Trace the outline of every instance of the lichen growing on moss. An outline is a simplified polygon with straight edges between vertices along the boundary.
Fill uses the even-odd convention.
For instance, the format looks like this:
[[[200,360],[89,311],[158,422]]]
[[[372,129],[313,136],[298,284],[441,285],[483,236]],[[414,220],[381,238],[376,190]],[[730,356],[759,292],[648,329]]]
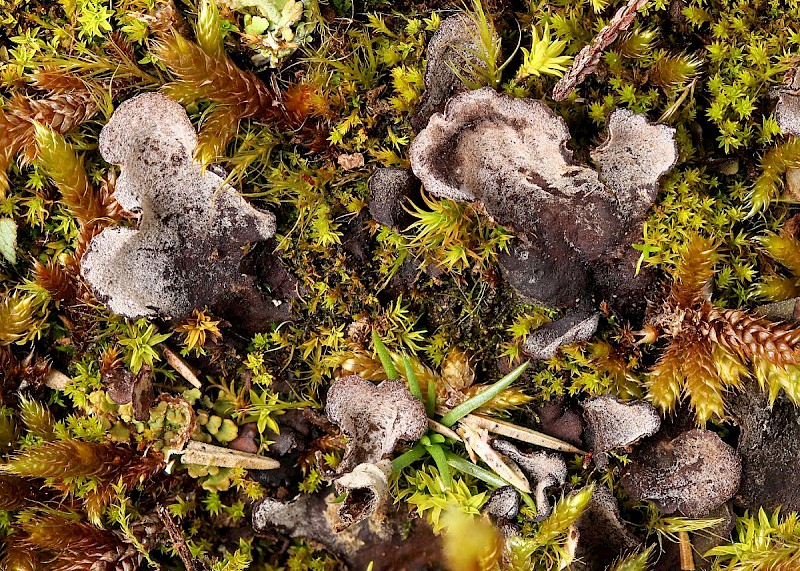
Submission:
[[[552,0],[536,3],[354,3],[134,0],[0,1],[0,418],[0,528],[2,565],[14,569],[111,567],[214,569],[340,569],[346,564],[390,569],[405,565],[454,566],[454,544],[474,541],[457,563],[477,568],[558,569],[585,553],[587,521],[599,518],[597,505],[620,506],[624,550],[639,547],[615,568],[640,569],[686,544],[708,521],[665,516],[646,503],[621,497],[621,469],[640,474],[647,441],[608,451],[604,470],[592,470],[586,456],[564,456],[568,474],[504,519],[501,536],[478,519],[491,492],[507,484],[446,429],[431,423],[425,443],[443,456],[421,456],[385,481],[396,502],[383,506],[403,541],[385,540],[367,521],[356,559],[322,526],[314,537],[264,524],[253,530],[251,506],[313,506],[315,513],[338,511],[330,485],[354,444],[322,415],[330,386],[352,373],[377,383],[391,374],[369,338],[382,338],[400,383],[414,384],[429,409],[449,410],[479,395],[523,360],[534,336],[570,328],[561,311],[579,296],[597,298],[584,314],[593,327],[547,346],[540,360],[475,414],[503,417],[504,424],[547,433],[554,420],[532,410],[548,402],[573,418],[572,449],[588,449],[575,410],[589,398],[650,399],[677,427],[698,423],[732,446],[740,426],[739,454],[746,458],[738,532],[710,554],[714,568],[770,568],[792,559],[797,547],[796,514],[750,515],[781,496],[753,482],[776,466],[754,467],[752,414],[741,403],[773,403],[781,422],[791,419],[798,393],[796,324],[772,322],[753,311],[760,302],[797,298],[799,274],[796,205],[800,146],[785,117],[800,45],[800,6],[791,0],[631,2],[625,29],[592,60],[592,71],[560,102],[551,98],[556,81],[626,3],[621,0]],[[101,130],[139,98],[173,99],[174,119],[148,115],[147,137],[181,126],[190,139],[179,158],[217,188],[204,187],[204,199],[229,197],[249,212],[275,212],[275,228],[237,240],[228,285],[203,262],[224,252],[204,251],[180,289],[190,291],[180,312],[159,312],[163,298],[126,317],[86,272],[98,242],[111,233],[144,233],[153,220],[132,212],[130,173],[107,150]],[[483,97],[534,108],[561,129],[556,158],[571,152],[570,173],[593,177],[592,192],[558,207],[566,218],[608,205],[595,192],[624,194],[613,215],[637,222],[585,259],[571,253],[591,249],[592,240],[561,240],[561,247],[520,249],[518,216],[504,216],[476,194],[498,181],[482,180],[473,193],[443,196],[428,179],[420,191],[408,171],[429,119],[457,91],[464,100]],[[277,460],[276,470],[247,470],[235,465],[185,465],[174,454],[192,441]],[[507,283],[546,255],[555,263],[541,267],[565,302],[534,306]],[[660,140],[640,166],[652,167],[646,181],[619,176],[636,134],[651,133],[637,147]],[[636,299],[645,320],[642,329],[615,310],[623,286],[650,274]],[[371,204],[370,175],[383,167],[400,176],[402,187]],[[463,168],[481,171],[488,141],[478,136]],[[156,215],[197,206],[195,192],[181,205],[160,194]],[[242,303],[229,286],[243,282],[264,305]],[[598,295],[596,284],[621,274],[626,277]],[[247,325],[218,300],[250,312]],[[218,224],[212,215],[191,226],[192,233]],[[533,516],[536,503],[553,507],[547,518]],[[489,433],[474,431],[483,450],[491,447]],[[450,40],[457,43],[444,59],[435,55]],[[156,165],[173,159],[150,148]],[[434,75],[447,80],[438,93],[431,85]],[[519,159],[503,142],[498,155]],[[443,552],[433,533],[448,534]],[[357,501],[365,489],[345,486]],[[532,134],[528,149],[545,149]],[[145,291],[144,275],[129,290]],[[327,553],[302,542],[320,540]],[[524,230],[538,239],[545,227]]]

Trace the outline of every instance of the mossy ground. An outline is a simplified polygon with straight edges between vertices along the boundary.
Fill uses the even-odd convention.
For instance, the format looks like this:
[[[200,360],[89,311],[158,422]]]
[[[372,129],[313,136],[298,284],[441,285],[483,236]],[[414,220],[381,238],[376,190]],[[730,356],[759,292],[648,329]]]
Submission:
[[[423,89],[425,46],[443,17],[461,5],[331,0],[304,4],[309,39],[275,69],[253,69],[250,50],[240,41],[241,15],[222,9],[224,46],[233,62],[286,93],[282,104],[297,116],[291,125],[245,117],[226,140],[208,128],[204,158],[230,171],[232,183],[256,205],[274,211],[278,220],[277,255],[297,282],[293,321],[264,324],[264,332],[250,339],[206,311],[184,324],[126,320],[113,315],[86,291],[74,272],[75,257],[89,237],[80,207],[86,195],[67,196],[36,156],[33,132],[24,132],[8,159],[8,189],[0,193],[0,218],[13,220],[17,228],[16,260],[0,263],[4,300],[0,306],[0,453],[35,449],[48,441],[117,442],[156,452],[187,428],[186,410],[165,398],[144,422],[108,397],[110,373],[152,367],[156,389],[190,404],[197,419],[195,438],[225,445],[248,423],[257,422],[256,444],[269,455],[269,430],[279,428],[283,411],[295,408],[319,409],[329,385],[345,365],[369,368],[374,362],[367,332],[374,329],[393,352],[414,354],[434,372],[447,365],[473,369],[479,383],[491,383],[522,357],[518,344],[529,330],[557,314],[521,302],[502,280],[494,258],[510,237],[473,206],[433,200],[416,205],[418,224],[403,233],[379,226],[368,216],[368,178],[377,166],[406,166],[413,133],[409,120]],[[713,240],[717,253],[714,301],[725,307],[747,307],[796,294],[797,284],[778,258],[768,256],[756,238],[779,230],[794,213],[794,204],[781,188],[783,172],[800,162],[800,154],[777,129],[771,95],[795,62],[800,45],[800,5],[793,1],[649,2],[629,29],[606,51],[596,72],[564,103],[547,98],[559,71],[539,74],[518,45],[533,52],[532,29],[565,43],[554,57],[575,55],[623,3],[609,0],[552,0],[529,3],[488,2],[484,7],[496,24],[509,65],[493,79],[509,95],[542,98],[569,124],[577,157],[585,157],[603,136],[606,118],[615,107],[629,108],[676,127],[681,160],[667,177],[636,248],[642,252],[641,263],[661,269],[666,290],[684,245],[699,234]],[[95,192],[109,183],[110,168],[97,153],[97,134],[121,100],[181,80],[171,93],[182,96],[193,123],[202,130],[222,101],[206,96],[187,101],[192,81],[178,76],[155,43],[174,33],[199,40],[196,4],[155,0],[29,2],[2,0],[0,4],[0,94],[7,114],[58,130],[54,119],[64,116],[76,124],[63,134],[71,150],[64,160],[81,160]],[[177,467],[143,484],[89,471],[65,479],[47,475],[46,483],[68,499],[57,507],[36,493],[20,504],[0,497],[0,532],[12,540],[30,533],[29,524],[53,517],[87,518],[136,546],[137,524],[161,504],[178,520],[192,556],[226,569],[334,569],[340,562],[301,543],[284,544],[253,536],[248,517],[250,502],[264,495],[310,493],[322,488],[321,474],[341,457],[342,440],[323,434],[309,445],[292,480],[280,487],[255,483],[242,470]],[[637,345],[632,329],[609,314],[596,338],[533,368],[506,413],[522,425],[535,426],[531,407],[559,395],[615,394],[624,398],[646,394],[647,376],[661,348]],[[398,477],[399,495],[430,518],[435,502],[446,497],[470,513],[486,485],[465,475],[457,491],[444,492],[428,477],[436,468],[416,466]],[[512,560],[523,570],[526,548],[533,556],[530,568],[555,568],[576,499],[573,495],[547,525],[526,524]],[[651,537],[684,525],[626,501],[626,516]],[[608,473],[594,474],[575,457],[567,493],[597,479],[626,499],[616,483],[622,455]],[[178,348],[200,373],[203,389],[192,389],[163,361],[161,347]],[[166,569],[182,566],[173,546],[138,546]],[[40,385],[46,363],[73,378],[66,391],[54,391]],[[93,101],[76,110],[61,99],[76,76]],[[4,552],[9,570],[33,564],[9,545]],[[345,171],[337,157],[362,154],[365,166]],[[89,506],[94,490],[114,484],[110,497]],[[19,101],[55,101],[44,111]],[[798,530],[789,526],[772,530],[783,539]],[[0,139],[11,150],[11,127]],[[312,452],[323,451],[322,467]]]

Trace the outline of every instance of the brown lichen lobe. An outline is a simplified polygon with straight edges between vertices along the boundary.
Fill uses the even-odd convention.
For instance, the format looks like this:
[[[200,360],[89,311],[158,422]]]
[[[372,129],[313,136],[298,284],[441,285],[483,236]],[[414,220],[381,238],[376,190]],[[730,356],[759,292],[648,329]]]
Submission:
[[[518,465],[531,482],[535,483],[535,500],[537,512],[535,521],[542,521],[552,513],[552,505],[547,496],[547,488],[564,485],[567,475],[566,463],[561,455],[541,451],[523,452],[510,442],[498,439],[492,442],[492,447],[498,452],[506,456]]]
[[[733,497],[739,487],[742,468],[741,462],[735,451],[714,432],[700,429],[692,429],[672,438],[664,433],[640,448],[631,456],[631,462],[626,468],[620,481],[633,500],[650,500],[664,513],[679,512],[688,517],[704,517]]]
[[[100,152],[106,160],[121,167],[115,196],[123,208],[140,216],[139,228],[117,227],[106,229],[93,239],[82,261],[82,273],[92,288],[111,310],[126,317],[156,317],[183,319],[195,308],[220,307],[223,314],[234,299],[254,309],[268,305],[255,288],[252,278],[241,273],[240,266],[247,244],[271,237],[275,231],[275,216],[251,207],[222,177],[196,163],[193,157],[197,136],[183,107],[160,94],[147,92],[121,104],[100,134]]]
[[[788,511],[800,511],[800,411],[787,399],[780,397],[771,405],[768,396],[752,381],[731,400],[731,415],[740,428],[737,451],[742,463],[742,477],[736,500],[753,513],[762,507],[768,510],[779,508]]]
[[[608,121],[609,137],[592,155],[598,169],[576,163],[566,145],[570,137],[566,123],[539,100],[507,97],[488,88],[457,94],[448,101],[443,113],[434,114],[412,144],[410,152],[412,170],[432,195],[453,200],[478,202],[497,223],[512,228],[519,239],[512,254],[501,258],[501,264],[509,268],[505,273],[520,294],[538,304],[553,307],[572,307],[594,296],[613,301],[621,284],[633,277],[633,261],[628,251],[631,237],[656,198],[659,178],[678,161],[673,128],[649,123],[645,117],[626,110],[613,111]],[[608,270],[610,262],[625,279]]]
[[[595,465],[600,469],[605,469],[608,464],[608,452],[633,445],[644,438],[656,434],[661,425],[660,415],[652,405],[643,401],[623,402],[613,396],[605,395],[589,399],[582,404],[586,423],[584,438],[592,452]]]
[[[441,111],[446,101],[452,96],[468,89],[452,69],[462,68],[464,56],[468,57],[473,65],[481,65],[475,57],[470,57],[470,52],[477,52],[480,48],[475,42],[478,32],[474,22],[464,13],[454,15],[443,20],[429,42],[427,49],[428,58],[423,79],[425,87],[425,91],[412,119],[412,126],[417,130],[424,128],[433,114]]]
[[[604,571],[622,554],[634,550],[641,542],[632,532],[629,525],[622,519],[617,499],[607,487],[597,484],[593,492],[589,505],[574,525],[578,535],[575,554],[576,562],[569,568],[578,571]]]

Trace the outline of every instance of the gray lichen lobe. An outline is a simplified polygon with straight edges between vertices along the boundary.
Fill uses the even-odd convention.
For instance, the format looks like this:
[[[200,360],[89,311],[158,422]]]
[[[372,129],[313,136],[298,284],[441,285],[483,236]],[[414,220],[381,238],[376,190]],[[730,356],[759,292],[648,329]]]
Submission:
[[[424,75],[425,91],[412,119],[412,125],[417,130],[424,128],[433,114],[441,111],[446,101],[452,96],[468,89],[453,70],[463,68],[465,54],[473,65],[482,65],[473,57],[468,54],[481,48],[474,42],[478,32],[474,22],[466,15],[462,13],[444,19],[428,44],[427,53],[428,58]]]
[[[388,477],[391,472],[391,462],[386,460],[400,441],[416,441],[424,435],[429,425],[424,407],[420,401],[411,395],[407,387],[399,381],[388,380],[376,385],[355,375],[351,375],[337,380],[329,389],[326,407],[327,415],[349,438],[344,456],[337,469],[336,487],[340,492],[347,491],[348,495],[340,506],[339,515],[341,522],[336,529],[342,529],[372,516],[384,503],[388,494]]]
[[[689,517],[704,517],[733,497],[739,487],[742,468],[740,459],[729,445],[723,442],[717,434],[707,430],[694,429],[682,433],[673,439],[665,435],[649,442],[637,450],[626,468],[621,481],[624,488],[634,500],[650,500],[664,513],[678,512]]]
[[[784,134],[794,136],[800,136],[800,66],[789,73],[788,80],[784,86],[777,90],[778,100],[775,111],[776,121]]]
[[[555,321],[546,323],[536,329],[524,339],[522,349],[530,358],[543,360],[552,358],[556,353],[559,347],[588,339],[596,332],[599,322],[600,313],[596,312],[577,312],[572,315]]]
[[[355,375],[336,380],[328,391],[326,411],[330,420],[341,428],[350,439],[343,458],[338,468],[338,473],[342,474],[352,471],[358,464],[379,462],[390,455],[401,440],[416,441],[425,434],[428,424],[424,407],[420,401],[413,397],[403,382],[388,380],[376,385]]]
[[[190,314],[193,309],[218,306],[225,297],[253,301],[259,297],[251,278],[242,274],[239,267],[247,244],[271,237],[275,231],[275,216],[255,209],[218,175],[201,167],[193,158],[197,137],[185,111],[179,104],[157,93],[146,93],[128,100],[119,107],[100,134],[100,150],[105,160],[122,168],[116,187],[116,199],[123,208],[140,216],[139,228],[116,227],[106,229],[93,239],[82,261],[82,273],[92,288],[114,313],[127,317],[155,317],[180,319]]]
[[[657,199],[659,178],[673,167],[677,159],[677,148],[674,140],[675,130],[665,125],[650,124],[645,116],[623,109],[617,109],[610,115],[608,122],[608,139],[590,154],[598,167],[600,178],[616,197],[620,212],[626,220],[635,220],[644,217],[648,209]]]
[[[521,469],[531,482],[535,483],[535,500],[537,511],[535,521],[542,521],[552,513],[552,506],[547,496],[547,489],[556,486],[561,486],[565,483],[567,475],[566,463],[561,455],[539,451],[525,453],[509,442],[502,440],[494,440],[491,445],[496,451],[506,456],[511,460],[518,464]]]
[[[362,463],[355,467],[353,471],[338,478],[335,483],[336,488],[339,493],[347,492],[347,496],[341,505],[338,513],[341,523],[334,528],[338,530],[343,529],[355,523],[371,517],[383,507],[388,498],[388,479],[392,469],[391,461],[383,460],[377,463]]]
[[[650,124],[645,117],[620,109],[610,115],[608,140],[592,153],[598,170],[576,163],[566,145],[571,136],[565,122],[541,101],[508,97],[486,88],[459,94],[449,100],[443,112],[434,114],[412,144],[410,154],[412,170],[431,194],[442,198],[479,203],[497,223],[511,228],[519,238],[511,255],[500,258],[507,277],[522,296],[538,304],[553,307],[572,307],[599,292],[599,296],[611,302],[634,274],[629,243],[656,197],[659,178],[678,161],[673,128]]]
[[[643,401],[623,402],[613,396],[606,395],[589,399],[582,404],[586,423],[584,438],[592,453],[595,464],[599,469],[605,469],[608,464],[608,452],[613,450],[630,446],[644,438],[655,434],[661,426],[660,416],[652,405]]]

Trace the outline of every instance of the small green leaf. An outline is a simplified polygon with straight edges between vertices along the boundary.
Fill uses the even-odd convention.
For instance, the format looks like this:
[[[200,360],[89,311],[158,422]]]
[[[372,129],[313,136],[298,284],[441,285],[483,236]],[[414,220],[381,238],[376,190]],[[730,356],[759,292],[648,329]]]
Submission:
[[[12,265],[16,263],[17,231],[17,226],[14,220],[10,218],[0,219],[0,255]]]
[[[269,29],[271,24],[269,19],[258,16],[254,16],[245,19],[245,32],[249,34],[258,35],[262,34]]]
[[[463,402],[449,412],[441,419],[441,423],[447,427],[451,427],[459,420],[468,414],[482,406],[494,398],[511,385],[525,370],[529,366],[529,362],[525,362],[507,375],[488,388],[482,391],[473,397]]]

